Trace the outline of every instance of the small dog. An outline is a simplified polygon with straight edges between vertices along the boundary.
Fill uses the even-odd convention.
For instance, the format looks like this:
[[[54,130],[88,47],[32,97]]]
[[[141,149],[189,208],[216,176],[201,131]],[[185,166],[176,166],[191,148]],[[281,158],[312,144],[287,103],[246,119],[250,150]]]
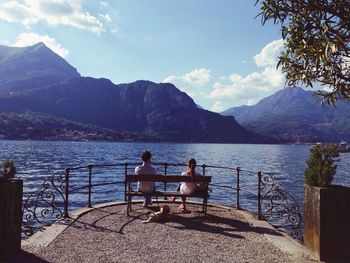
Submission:
[[[167,205],[165,205],[159,209],[161,210],[157,212],[151,214],[147,220],[143,220],[142,223],[146,223],[155,222],[159,220],[164,219],[166,218],[170,211],[170,207]]]

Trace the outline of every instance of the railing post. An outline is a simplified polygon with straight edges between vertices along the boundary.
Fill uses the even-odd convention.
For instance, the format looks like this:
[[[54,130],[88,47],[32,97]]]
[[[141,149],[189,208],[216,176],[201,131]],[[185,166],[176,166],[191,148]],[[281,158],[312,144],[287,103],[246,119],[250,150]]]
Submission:
[[[257,197],[258,201],[258,219],[260,220],[262,219],[261,214],[261,173],[259,170],[258,175],[258,193]]]
[[[68,218],[69,216],[68,211],[69,195],[69,174],[70,170],[71,169],[67,168],[65,170],[65,195],[64,212],[64,218]]]
[[[88,206],[89,208],[93,207],[91,205],[91,198],[92,182],[92,171],[93,165],[89,164],[91,165],[88,165],[89,175],[88,190]]]
[[[125,179],[127,175],[128,168],[128,164],[127,162],[123,165],[125,165],[124,174],[125,174],[124,183],[124,189],[125,187],[124,192],[124,200],[126,203],[127,199],[127,184]]]
[[[203,176],[205,176],[205,171],[206,165],[204,163],[202,166],[203,172]]]
[[[164,163],[164,175],[168,175],[167,174],[168,163]]]
[[[164,175],[167,175],[167,171],[168,163],[165,162],[164,165]],[[167,191],[167,184],[165,181],[164,186],[164,191]],[[164,197],[164,200],[166,200],[166,197]]]
[[[236,169],[237,173],[236,184],[236,208],[239,209],[240,209],[240,167],[237,167]]]

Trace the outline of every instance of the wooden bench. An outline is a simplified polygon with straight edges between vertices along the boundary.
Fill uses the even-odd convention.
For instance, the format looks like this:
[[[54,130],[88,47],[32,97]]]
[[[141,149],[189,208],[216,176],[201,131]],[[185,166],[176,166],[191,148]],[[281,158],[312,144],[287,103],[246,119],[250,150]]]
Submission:
[[[125,178],[126,187],[127,207],[127,215],[129,215],[129,211],[131,211],[132,197],[135,196],[144,196],[167,197],[191,197],[202,198],[203,200],[202,212],[206,214],[207,210],[207,201],[209,196],[208,191],[211,180],[211,176],[194,176],[196,177],[173,175],[142,175],[128,174]],[[132,189],[131,184],[140,181],[150,181],[156,183],[164,183],[166,188],[167,183],[174,183],[189,182],[200,183],[203,185],[203,189],[196,191],[190,195],[182,194],[178,191],[161,190],[159,186],[156,187],[156,191],[149,193],[145,193]]]

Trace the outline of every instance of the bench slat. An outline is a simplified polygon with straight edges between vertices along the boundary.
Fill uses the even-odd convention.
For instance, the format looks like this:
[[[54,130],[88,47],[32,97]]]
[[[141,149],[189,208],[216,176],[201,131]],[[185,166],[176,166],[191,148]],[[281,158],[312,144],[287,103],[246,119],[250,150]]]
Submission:
[[[130,175],[126,175],[125,180],[128,182],[144,181],[163,182],[207,182],[207,183],[211,182],[211,176],[197,176],[193,177],[189,176],[169,175],[140,175],[128,174]]]
[[[131,196],[171,196],[182,197],[180,196],[187,197],[200,197],[209,196],[209,194],[207,193],[202,192],[196,193],[196,192],[189,195],[183,194],[182,195],[179,191],[173,192],[175,191],[168,191],[164,192],[162,191],[158,191],[150,193],[145,193],[138,191],[131,191],[127,193],[127,194]]]

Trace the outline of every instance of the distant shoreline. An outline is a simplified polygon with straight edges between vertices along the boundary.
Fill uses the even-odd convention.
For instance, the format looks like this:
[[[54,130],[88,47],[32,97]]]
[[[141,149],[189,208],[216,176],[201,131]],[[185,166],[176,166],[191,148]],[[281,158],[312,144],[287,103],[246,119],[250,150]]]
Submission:
[[[82,143],[86,142],[111,143],[141,143],[172,144],[240,144],[269,145],[311,145],[315,144],[313,142],[301,143],[292,143],[288,142],[282,143],[266,143],[244,142],[209,142],[191,141],[193,142],[185,141],[154,141],[126,140],[75,140],[53,139],[4,139],[0,138],[0,142],[3,141],[8,141],[31,142],[63,142]],[[332,143],[334,142],[330,142],[328,143]]]

